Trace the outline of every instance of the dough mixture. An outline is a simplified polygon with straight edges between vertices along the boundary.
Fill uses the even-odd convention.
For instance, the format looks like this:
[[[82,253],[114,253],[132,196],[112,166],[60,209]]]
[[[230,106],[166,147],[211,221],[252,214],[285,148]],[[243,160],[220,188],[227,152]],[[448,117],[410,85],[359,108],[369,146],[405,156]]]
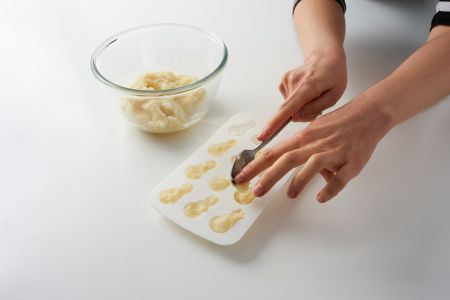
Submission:
[[[213,206],[218,202],[219,198],[215,196],[210,196],[200,201],[187,203],[184,207],[184,212],[187,217],[191,218],[195,218],[199,216]]]
[[[245,213],[240,209],[231,212],[231,213],[220,216],[216,216],[211,218],[210,221],[210,228],[214,231],[218,233],[224,233],[226,232],[245,216]]]
[[[214,191],[221,191],[226,189],[231,183],[230,176],[226,175],[225,176],[221,176],[211,177],[208,181],[208,186]]]
[[[230,140],[225,142],[217,144],[216,144],[209,146],[208,151],[209,154],[213,156],[221,156],[227,153],[229,149],[230,149],[237,145],[237,141],[235,140]]]
[[[153,132],[170,132],[177,131],[186,127],[197,110],[204,98],[205,92],[203,88],[195,91],[186,93],[178,96],[156,97],[128,98],[124,99],[123,110],[131,121],[140,125]],[[171,89],[188,85],[198,80],[195,77],[186,75],[178,75],[172,72],[155,72],[147,73],[137,79],[135,83],[130,88],[144,90],[162,90]]]
[[[235,201],[241,204],[246,205],[252,203],[255,198],[255,197],[249,184],[249,182],[245,183],[234,186],[236,187],[236,192],[235,190],[234,197]]]
[[[191,179],[197,179],[201,178],[204,174],[215,167],[216,167],[217,163],[213,160],[209,160],[209,161],[199,164],[190,166],[185,169],[185,176]]]
[[[160,192],[160,201],[165,204],[172,204],[176,202],[182,197],[186,194],[192,191],[193,187],[193,185],[189,183],[188,183],[176,188],[172,188],[164,190]]]

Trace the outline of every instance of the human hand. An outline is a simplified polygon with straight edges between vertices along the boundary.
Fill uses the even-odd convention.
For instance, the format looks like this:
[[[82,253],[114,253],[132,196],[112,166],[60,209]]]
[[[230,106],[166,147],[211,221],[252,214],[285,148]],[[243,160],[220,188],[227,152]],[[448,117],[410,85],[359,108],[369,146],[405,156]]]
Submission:
[[[352,178],[358,175],[371,156],[379,140],[389,131],[392,126],[390,119],[378,108],[363,99],[356,99],[348,104],[311,122],[308,127],[281,143],[265,151],[242,170],[235,179],[237,183],[247,182],[262,172],[263,174],[253,189],[253,193],[259,197],[267,193],[274,185],[281,178],[292,169],[304,164],[302,168],[294,177],[290,183],[287,194],[291,198],[296,198],[309,181],[319,172],[327,182],[325,186],[317,195],[317,201],[326,202],[338,194]]]
[[[279,85],[279,89],[285,100],[271,120],[266,125],[258,137],[259,140],[263,141],[270,137],[291,115],[293,121],[310,121],[322,114],[322,111],[334,105],[342,95],[346,87],[347,81],[346,61],[343,49],[335,49],[330,53],[316,53],[308,57],[303,65],[295,69],[288,71],[283,77]]]

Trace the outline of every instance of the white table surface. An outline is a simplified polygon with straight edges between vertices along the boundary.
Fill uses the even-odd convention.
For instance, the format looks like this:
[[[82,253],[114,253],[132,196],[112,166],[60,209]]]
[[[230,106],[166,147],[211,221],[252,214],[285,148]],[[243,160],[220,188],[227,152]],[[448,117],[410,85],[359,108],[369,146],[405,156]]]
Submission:
[[[283,72],[300,64],[302,59],[292,26],[290,1],[213,1],[209,0],[171,1],[132,0],[122,1],[5,1],[0,3],[0,102],[0,299],[353,299],[442,299],[450,293],[450,200],[450,103],[447,99],[394,129],[379,145],[371,160],[360,175],[332,202],[321,206],[313,199],[323,182],[317,177],[295,202],[282,197],[273,201],[242,240],[234,246],[221,247],[198,238],[167,221],[150,207],[147,198],[153,187],[235,113],[249,111],[268,116],[282,100],[276,87]],[[180,134],[156,136],[138,131],[120,119],[113,99],[105,98],[89,68],[90,53],[107,36],[133,26],[162,21],[169,21],[193,24],[215,32],[225,40],[229,48],[230,58],[216,102],[204,120],[192,129]],[[435,1],[402,1],[348,0],[346,49],[348,50],[349,85],[340,105],[390,72],[425,41]],[[290,132],[303,126],[290,126]]]

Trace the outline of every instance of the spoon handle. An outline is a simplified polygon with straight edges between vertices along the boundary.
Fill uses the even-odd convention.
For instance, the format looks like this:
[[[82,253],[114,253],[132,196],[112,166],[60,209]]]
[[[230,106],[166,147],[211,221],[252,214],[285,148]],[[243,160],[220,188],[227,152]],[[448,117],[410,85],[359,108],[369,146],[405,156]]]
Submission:
[[[276,136],[282,131],[287,124],[291,122],[292,117],[289,117],[272,135],[267,139],[260,144],[253,150],[255,153],[262,149],[264,147]]]

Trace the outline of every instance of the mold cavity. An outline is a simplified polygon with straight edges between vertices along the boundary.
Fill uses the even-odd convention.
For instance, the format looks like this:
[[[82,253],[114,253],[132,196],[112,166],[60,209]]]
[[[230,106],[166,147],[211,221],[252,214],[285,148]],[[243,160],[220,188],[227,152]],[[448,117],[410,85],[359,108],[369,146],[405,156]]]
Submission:
[[[184,208],[184,212],[187,217],[192,218],[196,218],[205,212],[209,210],[210,207],[214,206],[218,202],[219,198],[215,196],[210,196],[206,198],[205,199],[194,202],[190,202],[185,205]]]
[[[209,146],[208,151],[209,154],[213,156],[221,156],[225,154],[232,148],[237,145],[237,141],[235,140],[230,140],[222,143],[216,144]]]
[[[225,233],[231,228],[239,221],[244,218],[245,214],[241,209],[239,209],[231,212],[231,213],[219,216],[212,217],[210,220],[210,227],[214,232],[221,233]]]
[[[231,183],[230,177],[227,175],[223,176],[219,176],[213,177],[208,180],[208,186],[214,191],[221,191],[226,189]]]
[[[247,121],[230,126],[228,130],[230,134],[237,136],[241,136],[244,135],[247,131],[256,126],[256,122],[254,120],[251,120]]]
[[[176,188],[172,188],[164,190],[160,192],[160,201],[165,204],[171,204],[175,203],[182,197],[193,190],[193,185],[189,183],[188,183]]]
[[[217,163],[213,160],[206,161],[208,162],[190,166],[185,169],[185,176],[191,179],[198,179],[202,177],[205,173],[212,169],[216,167]]]
[[[250,186],[249,182],[245,183],[234,186],[236,187],[236,192],[235,190],[234,197],[235,201],[241,204],[246,205],[252,203],[255,198],[254,194],[252,193],[252,189]]]

